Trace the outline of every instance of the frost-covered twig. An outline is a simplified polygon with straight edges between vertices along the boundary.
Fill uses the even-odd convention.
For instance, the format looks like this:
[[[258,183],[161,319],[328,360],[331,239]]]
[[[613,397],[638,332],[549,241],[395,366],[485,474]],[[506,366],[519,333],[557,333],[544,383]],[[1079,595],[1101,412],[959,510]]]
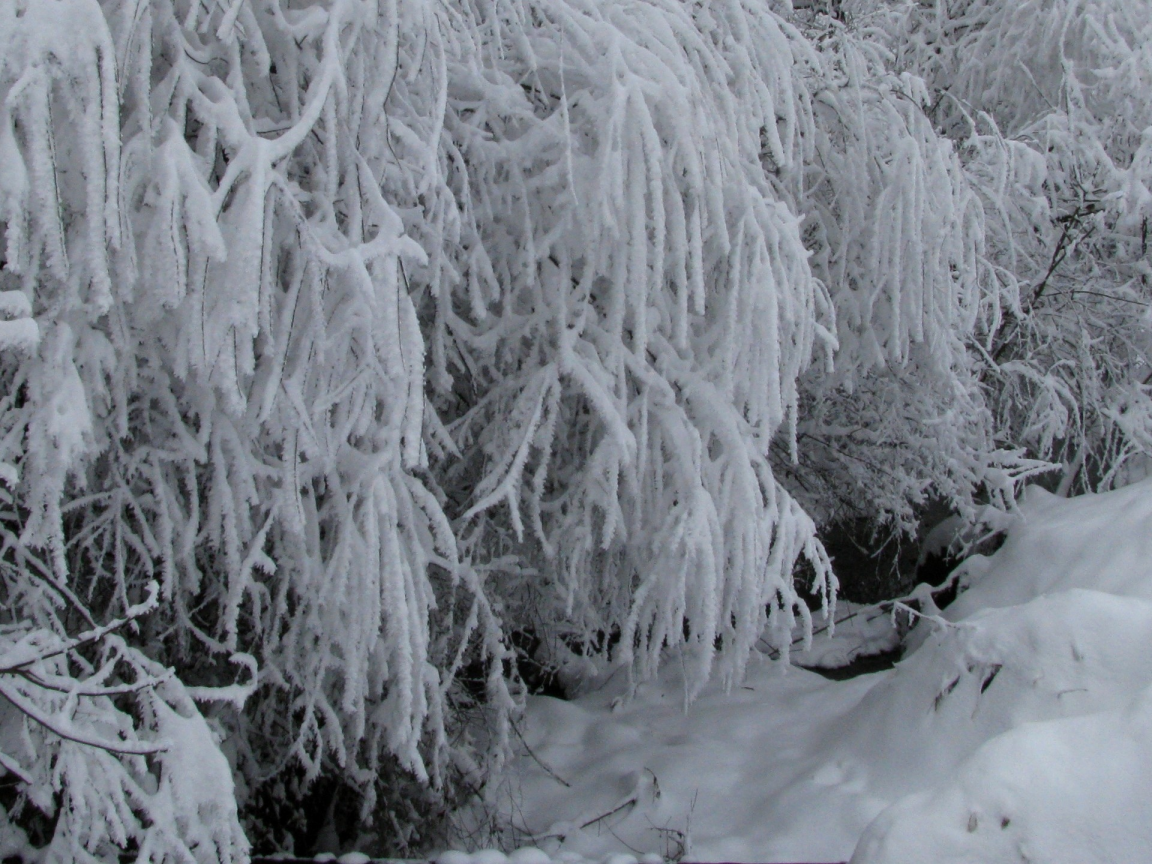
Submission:
[[[109,634],[114,632],[156,609],[158,605],[158,585],[153,581],[147,587],[147,597],[141,603],[131,606],[122,617],[84,632],[60,644],[38,649],[28,645],[21,645],[0,656],[0,675],[22,673],[32,666],[52,658],[64,655],[81,647],[99,642]]]
[[[169,745],[162,743],[153,743],[111,740],[97,736],[77,727],[67,718],[52,716],[42,710],[13,684],[0,679],[0,694],[15,708],[21,713],[61,739],[112,753],[124,755],[150,755],[166,751]]]

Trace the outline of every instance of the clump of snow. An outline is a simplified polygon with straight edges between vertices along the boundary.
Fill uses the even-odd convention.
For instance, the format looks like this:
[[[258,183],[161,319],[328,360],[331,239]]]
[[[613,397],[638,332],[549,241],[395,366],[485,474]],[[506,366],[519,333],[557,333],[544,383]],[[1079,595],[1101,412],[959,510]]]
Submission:
[[[30,351],[38,344],[40,336],[39,326],[31,317],[31,306],[25,292],[10,290],[6,291],[0,290],[0,351],[14,350],[23,351]],[[6,134],[0,131],[0,140]],[[4,182],[0,181],[0,190]]]
[[[158,699],[154,705],[159,735],[165,740],[166,748],[159,756],[163,768],[158,793],[149,804],[149,816],[159,824],[174,826],[200,864],[247,859],[249,845],[240,828],[230,767],[206,721],[193,707],[188,699],[176,699],[182,704],[186,717]],[[181,690],[170,681],[168,687],[179,697]]]
[[[570,703],[542,697],[531,700],[524,738],[530,750],[509,772],[499,808],[514,843],[533,843],[551,855],[603,856],[628,849],[707,861],[853,861],[857,864],[912,864],[916,862],[1139,861],[1152,846],[1152,676],[1146,648],[1152,641],[1152,480],[1105,494],[1063,499],[1036,489],[1025,495],[1002,548],[992,556],[968,559],[959,575],[965,592],[943,614],[916,624],[905,659],[891,670],[838,683],[766,660],[729,692],[711,686],[685,711],[683,682],[673,661],[661,677],[630,691],[621,674],[597,691]],[[795,662],[826,665],[845,652],[848,625],[835,637]],[[891,639],[877,616],[860,612],[860,644]]]
[[[523,847],[508,855],[508,861],[512,864],[549,864],[551,858],[540,849],[533,847]]]

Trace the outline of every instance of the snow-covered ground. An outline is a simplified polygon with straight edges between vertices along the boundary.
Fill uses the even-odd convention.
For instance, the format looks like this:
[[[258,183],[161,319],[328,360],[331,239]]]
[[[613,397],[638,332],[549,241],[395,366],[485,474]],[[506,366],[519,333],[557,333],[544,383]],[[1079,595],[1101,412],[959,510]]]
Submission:
[[[933,862],[1133,862],[1152,858],[1152,480],[1106,494],[1065,500],[1030,489],[1000,551],[963,564],[964,593],[935,620],[922,620],[910,636],[911,649],[894,670],[832,682],[808,670],[763,660],[729,693],[713,685],[685,710],[679,664],[675,660],[628,700],[622,672],[576,702],[534,697],[523,728],[528,753],[511,767],[497,808],[515,827],[519,845],[538,847],[553,856],[657,853],[697,861],[846,861],[862,864]],[[857,626],[873,644],[883,643],[883,623],[860,616],[841,627],[833,644],[818,642],[808,660],[843,649]]]

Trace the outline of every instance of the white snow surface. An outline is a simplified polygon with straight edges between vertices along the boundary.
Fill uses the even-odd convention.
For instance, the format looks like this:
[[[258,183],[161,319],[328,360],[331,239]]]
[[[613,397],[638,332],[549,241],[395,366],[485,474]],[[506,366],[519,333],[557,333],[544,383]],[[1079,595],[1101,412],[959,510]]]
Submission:
[[[595,691],[570,703],[542,696],[531,699],[522,734],[530,751],[510,767],[497,808],[515,826],[516,840],[558,858],[654,853],[694,861],[913,864],[920,862],[1090,862],[1150,860],[1152,847],[1152,480],[1107,493],[1063,500],[1036,488],[1025,494],[1002,549],[988,557],[977,556],[962,564],[963,594],[934,621],[923,620],[912,633],[909,654],[892,670],[838,682],[764,658],[729,692],[714,684],[686,709],[681,664],[673,657],[658,678],[630,692],[622,670]],[[822,666],[836,651],[819,635],[807,663]],[[856,637],[883,644],[874,618]],[[833,644],[854,638],[842,626]]]

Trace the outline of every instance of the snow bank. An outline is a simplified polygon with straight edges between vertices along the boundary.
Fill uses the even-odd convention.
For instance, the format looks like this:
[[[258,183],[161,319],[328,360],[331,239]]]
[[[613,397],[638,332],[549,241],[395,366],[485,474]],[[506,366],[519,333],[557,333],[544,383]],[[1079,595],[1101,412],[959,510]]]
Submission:
[[[843,718],[873,685],[869,677],[836,683],[805,670],[764,661],[752,667],[744,682],[728,692],[713,684],[685,711],[685,684],[674,661],[658,679],[639,686],[630,700],[622,673],[598,691],[571,703],[540,696],[531,700],[524,736],[534,756],[525,756],[508,771],[495,820],[510,825],[509,845],[534,844],[552,855],[571,853],[598,859],[611,852],[651,853],[694,861],[845,861],[862,831],[890,801],[870,796],[825,765],[829,718]]]
[[[1005,543],[992,557],[974,556],[963,563],[963,582],[970,587],[948,610],[947,617],[957,621],[983,608],[1019,605],[1035,597],[1080,587],[1117,595],[1152,599],[1152,480],[1145,480],[1103,495],[1085,495],[1067,499],[1057,497],[1038,487],[1029,487],[1020,505],[1020,513],[1010,529]]]
[[[889,794],[899,791],[891,768],[901,764],[932,781],[928,788],[903,796],[866,831],[852,860],[856,864],[914,864],[921,861],[1055,862],[1132,861],[1144,859],[1152,847],[1152,690],[1147,648],[1152,642],[1152,483],[1144,481],[1114,492],[1066,500],[1031,489],[1004,546],[995,555],[966,561],[962,578],[970,587],[946,613],[950,620],[868,695],[852,718],[852,741],[844,747],[859,753],[869,746],[874,766],[889,780]]]
[[[979,861],[983,864],[1016,864],[1033,861],[1048,864],[1087,864],[1147,860],[1152,843],[1152,695],[1148,690],[1127,709],[1023,725],[986,742],[962,767],[956,778],[930,791],[909,795],[883,813],[863,836],[851,864],[886,862],[941,864]]]
[[[917,862],[1140,861],[1152,847],[1152,590],[1152,480],[1113,492],[1065,500],[1030,489],[999,552],[963,564],[964,593],[935,621],[923,620],[913,632],[913,650],[892,670],[839,683],[767,662],[754,666],[743,685],[727,693],[713,686],[686,710],[676,667],[631,694],[620,679],[575,702],[533,699],[524,736],[532,751],[510,770],[499,813],[513,828],[512,842],[537,844],[549,854],[595,857],[628,850],[686,856],[695,861],[833,861],[853,858],[855,864],[913,864]],[[848,625],[824,649],[819,639],[807,662],[816,666],[847,650]],[[887,639],[876,616],[861,615],[856,638],[872,643]]]
[[[1076,589],[1008,608],[985,610],[939,630],[866,694],[860,705],[844,718],[836,750],[846,758],[866,758],[870,786],[894,796],[909,790],[909,772],[921,782],[943,780],[986,741],[1027,722],[1077,716],[1126,706],[1133,694],[1152,684],[1152,668],[1148,663],[1148,646],[1152,644],[1152,602]]]
[[[535,847],[522,847],[509,854],[493,849],[486,849],[471,853],[452,851],[442,853],[433,859],[434,864],[661,864],[663,859],[654,854],[638,856],[626,853],[609,853],[595,859],[590,859],[571,852],[565,852],[553,856]]]

